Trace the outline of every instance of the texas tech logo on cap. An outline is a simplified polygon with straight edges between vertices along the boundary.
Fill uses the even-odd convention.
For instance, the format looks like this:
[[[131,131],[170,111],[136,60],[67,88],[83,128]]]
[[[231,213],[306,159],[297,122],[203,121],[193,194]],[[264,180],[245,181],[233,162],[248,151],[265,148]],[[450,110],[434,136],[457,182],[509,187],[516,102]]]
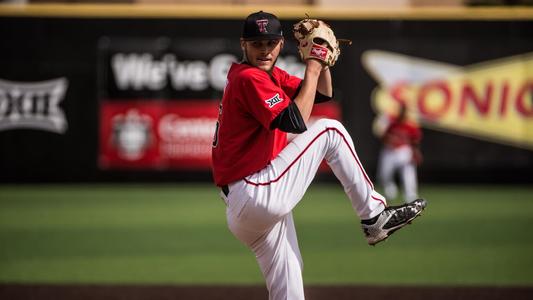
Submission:
[[[259,31],[259,32],[264,33],[268,33],[267,29],[268,19],[259,19],[261,20],[256,20],[256,23],[258,27]]]
[[[261,11],[254,13],[250,14],[245,20],[243,28],[242,37],[243,39],[248,41],[252,40],[265,39],[279,39],[283,37],[282,28],[281,24],[279,20],[275,15]]]

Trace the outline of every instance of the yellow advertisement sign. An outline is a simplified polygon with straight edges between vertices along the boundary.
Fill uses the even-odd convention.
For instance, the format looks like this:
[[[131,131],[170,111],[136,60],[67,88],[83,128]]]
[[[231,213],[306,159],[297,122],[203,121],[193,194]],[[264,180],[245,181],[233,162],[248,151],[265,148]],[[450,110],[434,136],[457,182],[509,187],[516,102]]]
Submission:
[[[417,119],[425,127],[495,142],[533,149],[533,52],[464,67],[460,67],[383,51],[371,50],[363,54],[363,63],[371,75],[378,81],[379,85],[373,93],[372,104],[377,114],[394,114],[400,103],[405,103],[410,116]]]

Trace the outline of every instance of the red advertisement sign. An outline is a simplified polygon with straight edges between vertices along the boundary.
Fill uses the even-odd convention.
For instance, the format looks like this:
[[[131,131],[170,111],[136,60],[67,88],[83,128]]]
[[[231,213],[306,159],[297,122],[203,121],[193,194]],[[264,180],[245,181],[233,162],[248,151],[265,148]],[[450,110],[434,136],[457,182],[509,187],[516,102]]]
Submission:
[[[102,169],[119,168],[169,169],[186,169],[197,168],[202,169],[210,167],[211,144],[216,120],[218,113],[218,101],[148,101],[136,100],[134,101],[104,101],[101,106],[100,118],[100,154],[99,164]]]
[[[100,142],[99,165],[101,169],[150,169],[155,170],[182,169],[209,170],[211,165],[211,145],[218,114],[218,101],[205,100],[171,101],[141,100],[115,101],[102,101],[100,111]],[[339,119],[340,115],[338,104],[334,102],[317,104],[312,115],[312,120],[325,117]]]

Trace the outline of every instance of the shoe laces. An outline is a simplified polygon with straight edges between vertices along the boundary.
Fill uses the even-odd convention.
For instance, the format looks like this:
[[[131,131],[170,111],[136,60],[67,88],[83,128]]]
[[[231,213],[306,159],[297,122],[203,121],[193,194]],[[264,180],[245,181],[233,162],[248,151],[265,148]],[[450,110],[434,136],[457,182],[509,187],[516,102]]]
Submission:
[[[395,226],[404,222],[410,218],[415,214],[416,214],[416,210],[414,206],[412,205],[406,204],[406,205],[398,207],[390,207],[390,208],[386,210],[386,213],[391,216],[388,221],[386,225],[388,225],[385,227],[391,227]]]

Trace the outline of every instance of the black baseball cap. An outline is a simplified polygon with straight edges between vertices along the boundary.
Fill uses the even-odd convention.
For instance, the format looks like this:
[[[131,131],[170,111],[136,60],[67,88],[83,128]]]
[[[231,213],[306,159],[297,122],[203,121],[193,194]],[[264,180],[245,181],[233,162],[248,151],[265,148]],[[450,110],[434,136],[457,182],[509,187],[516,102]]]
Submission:
[[[275,15],[261,11],[250,14],[245,20],[243,27],[242,38],[245,40],[272,39],[279,39],[283,38],[282,28],[279,19]]]

